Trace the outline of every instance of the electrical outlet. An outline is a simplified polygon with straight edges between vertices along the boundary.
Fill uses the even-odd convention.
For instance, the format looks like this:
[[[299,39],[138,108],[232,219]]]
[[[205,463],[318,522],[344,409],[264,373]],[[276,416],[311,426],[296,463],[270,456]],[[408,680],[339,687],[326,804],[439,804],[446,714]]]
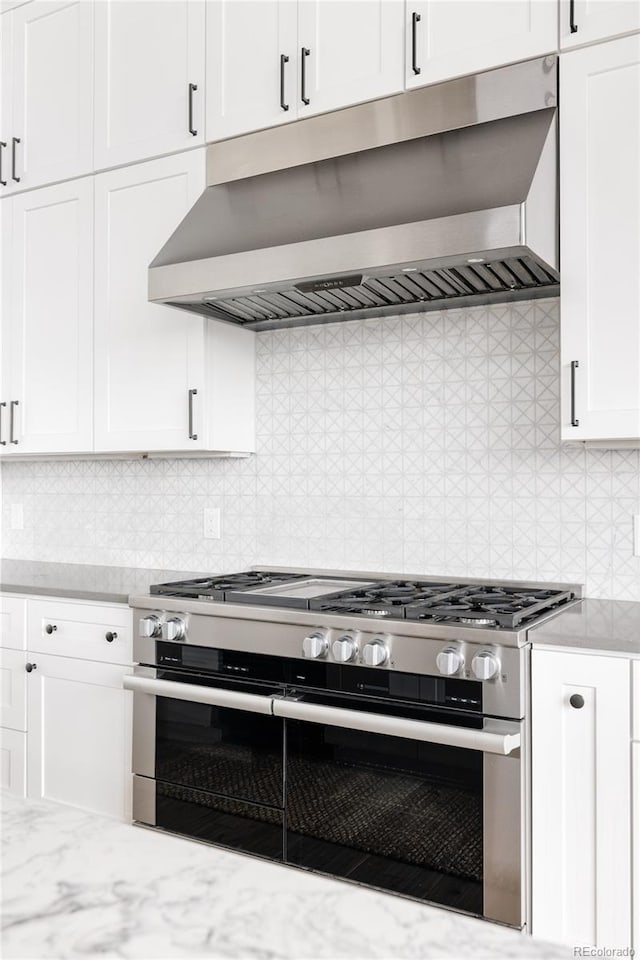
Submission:
[[[23,507],[22,503],[11,503],[11,529],[18,531],[24,529],[24,522]]]
[[[633,557],[640,557],[640,514],[633,515]]]
[[[221,539],[221,509],[218,507],[210,507],[203,510],[203,537],[209,539]]]

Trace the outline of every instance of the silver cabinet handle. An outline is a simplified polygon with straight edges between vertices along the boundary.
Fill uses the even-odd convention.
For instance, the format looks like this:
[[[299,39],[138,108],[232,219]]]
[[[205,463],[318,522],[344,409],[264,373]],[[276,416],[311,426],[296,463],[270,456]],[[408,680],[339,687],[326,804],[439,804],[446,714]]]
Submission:
[[[7,143],[4,141],[0,141],[0,186],[7,186],[7,180],[3,179],[2,172],[2,150],[7,147]]]
[[[12,137],[12,179],[16,182],[20,182],[21,178],[16,175],[17,164],[16,155],[16,149],[17,145],[21,143],[21,138]]]
[[[188,421],[189,439],[194,440],[198,440],[198,434],[194,432],[194,409],[193,398],[197,395],[198,391],[197,389],[190,389],[188,392]]]
[[[578,427],[580,423],[579,419],[576,416],[576,371],[579,367],[579,361],[575,360],[571,362],[571,426]]]
[[[373,733],[393,736],[505,756],[519,748],[521,741],[520,724],[515,722],[488,720],[481,730],[368,713],[285,699],[273,698],[273,712],[275,716]]]
[[[15,400],[10,402],[10,431],[9,444],[18,444],[18,440],[14,438],[14,413],[15,407],[19,406],[19,401]]]
[[[272,701],[270,697],[251,694],[230,690],[155,679],[153,678],[130,675],[123,678],[123,685],[125,689],[152,695],[225,707],[268,715],[272,714]]]
[[[188,110],[188,131],[194,137],[198,135],[198,131],[194,126],[194,108],[193,95],[198,89],[197,84],[189,83]]]
[[[6,402],[0,402],[0,445],[7,445],[7,441],[2,439],[2,413],[4,407],[5,409],[7,405]]]

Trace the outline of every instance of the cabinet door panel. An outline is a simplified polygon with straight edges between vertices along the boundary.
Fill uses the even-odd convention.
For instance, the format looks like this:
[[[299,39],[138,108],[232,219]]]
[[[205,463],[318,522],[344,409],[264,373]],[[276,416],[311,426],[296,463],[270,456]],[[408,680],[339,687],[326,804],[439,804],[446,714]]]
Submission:
[[[532,908],[534,936],[547,940],[609,947],[628,946],[630,939],[631,878],[630,873],[630,762],[629,662],[623,659],[533,650],[532,657]],[[572,706],[570,697],[582,697],[583,705]]]
[[[0,201],[0,456],[6,455],[10,449],[9,440],[9,405],[11,398],[11,343],[12,323],[11,300],[11,270],[13,203],[9,197]]]
[[[23,798],[26,794],[26,733],[0,727],[0,787],[15,795]]]
[[[298,112],[301,117],[392,94],[403,88],[403,21],[404,5],[390,0],[299,0],[299,58],[303,49],[310,52],[300,60],[298,71]],[[303,68],[305,76],[305,91],[300,88]],[[303,103],[303,92],[310,103]]]
[[[13,251],[11,277],[11,396],[7,399],[20,402],[14,411],[16,444],[1,448],[8,453],[86,452],[92,450],[93,206],[93,181],[87,178],[19,195],[13,198]]]
[[[562,435],[565,440],[638,439],[640,433],[640,255],[640,35],[574,51],[563,56],[560,101],[562,128],[560,159],[561,195],[561,247]],[[580,423],[573,425],[571,396],[572,360],[580,365],[572,372],[575,379],[575,417]],[[617,276],[625,282],[611,282]]]
[[[76,177],[91,170],[93,151],[93,4],[79,0],[72,2],[44,2],[38,0],[13,11],[13,118],[11,136],[21,140],[16,149],[18,183],[10,179],[8,189],[26,189],[57,180]]]
[[[96,327],[95,394],[96,407],[95,442],[97,451],[197,450],[204,446],[203,429],[196,429],[198,440],[189,439],[189,389],[199,390],[194,398],[196,425],[201,426],[200,412],[204,389],[204,318],[147,302],[147,268],[204,187],[204,151],[193,151],[104,174],[96,177],[95,308]]]
[[[100,0],[96,5],[95,165],[99,169],[181,150],[204,142],[204,72],[205,26],[204,3],[199,0],[168,0],[154,3],[143,0]],[[193,129],[198,131],[195,137],[189,131],[189,84],[198,86],[193,95]]]
[[[26,601],[19,598],[0,596],[0,647],[21,650],[26,649]]]
[[[637,955],[640,945],[640,742],[633,742],[632,746],[633,800],[633,821],[632,825],[633,847],[632,855],[633,859],[633,895],[632,914],[633,920],[632,943]]]
[[[207,7],[207,140],[219,139],[296,119],[297,114],[297,0],[250,0],[240,3],[235,0],[210,0]],[[289,58],[281,67],[282,56]]]
[[[3,144],[0,148],[0,197],[9,191],[10,169],[10,145],[13,128],[12,118],[13,60],[13,16],[5,16],[0,23],[0,140]]]
[[[30,797],[50,799],[121,819],[128,819],[130,806],[131,694],[122,689],[122,679],[127,671],[119,667],[34,653],[30,658],[38,665],[28,676],[28,792]]]
[[[453,3],[449,0],[419,0],[407,3],[406,24],[406,87],[416,87],[486,70],[495,67],[555,51],[557,47],[557,6],[554,0],[463,0]],[[415,64],[413,41],[415,30]],[[414,27],[414,14],[419,18]]]
[[[574,0],[573,9],[573,25],[575,29],[572,32],[571,0],[560,0],[560,46],[564,49],[614,37],[629,32],[640,30],[640,4],[635,0]]]
[[[20,731],[26,731],[26,675],[25,668],[26,656],[24,651],[19,651],[3,649],[0,653],[0,726]]]

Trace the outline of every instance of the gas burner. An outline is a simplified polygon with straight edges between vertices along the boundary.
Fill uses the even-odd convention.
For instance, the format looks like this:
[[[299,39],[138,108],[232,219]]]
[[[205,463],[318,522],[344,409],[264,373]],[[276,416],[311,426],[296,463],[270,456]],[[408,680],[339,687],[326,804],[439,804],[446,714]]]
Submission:
[[[150,592],[152,594],[178,598],[182,597],[191,599],[223,601],[227,598],[227,594],[233,591],[241,591],[302,580],[302,576],[297,574],[277,573],[266,571],[245,571],[239,573],[217,577],[198,578],[155,585],[151,585]]]
[[[450,623],[459,623],[476,627],[514,629],[558,605],[571,600],[574,595],[570,592],[542,588],[495,586],[469,586],[448,597],[445,604],[441,602],[442,598],[416,602],[407,609],[406,615],[408,619]]]
[[[415,580],[380,582],[355,589],[330,598],[320,599],[311,604],[312,609],[326,612],[345,613],[375,617],[393,617],[402,620],[405,616],[405,611],[410,605],[419,601],[426,602],[445,599],[464,589],[459,585],[443,582],[433,583]]]
[[[475,619],[470,617],[466,617],[462,616],[464,617],[460,617],[458,622],[465,624],[476,626],[497,626],[497,622],[495,619],[483,618],[479,618]]]

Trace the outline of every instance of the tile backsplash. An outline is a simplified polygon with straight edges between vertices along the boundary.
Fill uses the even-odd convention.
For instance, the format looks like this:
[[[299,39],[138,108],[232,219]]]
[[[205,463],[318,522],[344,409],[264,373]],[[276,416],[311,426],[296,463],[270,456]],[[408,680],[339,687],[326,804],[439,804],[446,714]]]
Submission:
[[[247,459],[69,461],[2,464],[2,556],[14,558],[193,570],[228,571],[257,563],[379,570],[441,575],[575,581],[586,584],[588,595],[640,601],[640,559],[632,556],[632,515],[640,512],[640,451],[593,450],[559,444],[559,356],[558,303],[557,299],[268,332],[257,337],[258,454]],[[222,539],[203,539],[203,509],[211,505],[222,508]],[[11,505],[23,504],[24,530],[11,529]]]

